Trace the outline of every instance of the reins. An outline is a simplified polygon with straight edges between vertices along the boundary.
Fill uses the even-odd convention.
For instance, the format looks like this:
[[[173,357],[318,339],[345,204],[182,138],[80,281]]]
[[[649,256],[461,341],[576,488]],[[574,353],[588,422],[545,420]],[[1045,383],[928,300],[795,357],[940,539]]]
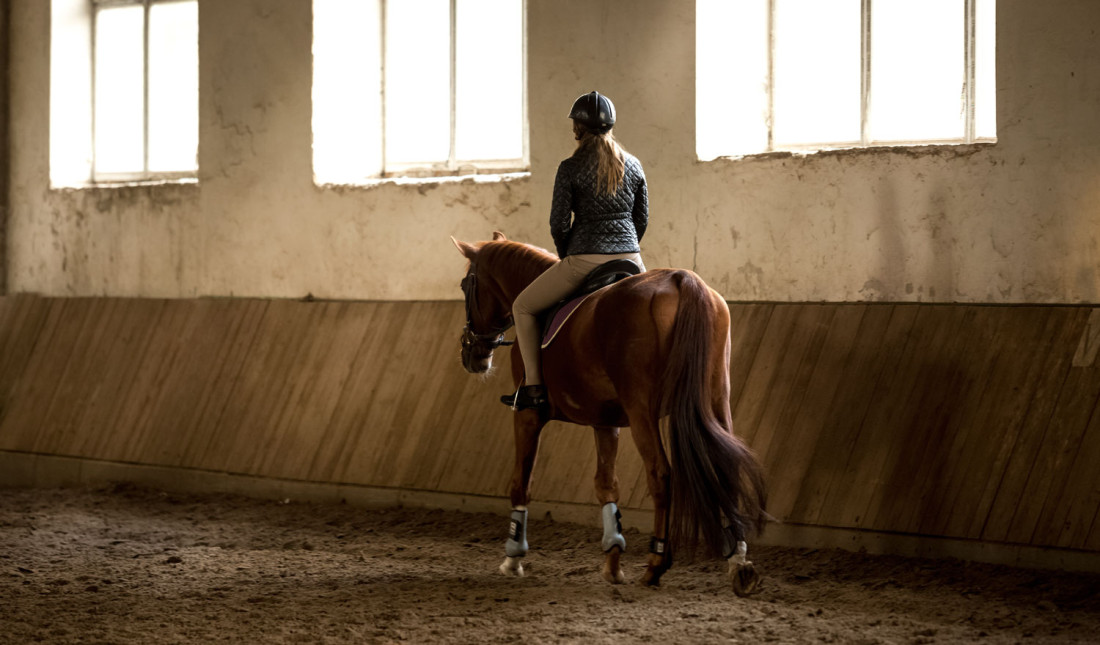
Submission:
[[[493,351],[498,347],[512,345],[514,341],[504,341],[504,333],[514,325],[510,319],[504,326],[485,332],[474,332],[472,320],[473,316],[473,303],[476,299],[477,278],[476,273],[476,265],[471,261],[471,267],[466,277],[462,280],[461,285],[465,298],[466,324],[463,330],[462,343],[463,349],[467,350],[474,345],[479,345]]]

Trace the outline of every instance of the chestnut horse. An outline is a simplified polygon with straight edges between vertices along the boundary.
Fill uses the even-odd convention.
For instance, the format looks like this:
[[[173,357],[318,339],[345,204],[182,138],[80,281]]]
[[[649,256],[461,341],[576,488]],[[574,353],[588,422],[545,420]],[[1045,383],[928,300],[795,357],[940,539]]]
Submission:
[[[514,412],[515,463],[510,494],[513,510],[512,533],[501,572],[522,575],[519,559],[527,550],[525,534],[515,535],[517,524],[525,521],[531,475],[542,428],[550,419],[593,426],[598,454],[595,492],[612,516],[605,512],[604,577],[612,583],[623,582],[619,551],[625,543],[617,523],[618,480],[615,471],[620,427],[628,426],[644,465],[655,508],[654,531],[642,584],[656,585],[671,565],[674,549],[690,555],[699,546],[728,557],[733,588],[740,596],[754,591],[759,579],[746,555],[745,537],[760,531],[766,519],[762,468],[748,447],[732,434],[729,402],[730,318],[726,301],[690,270],[659,269],[632,276],[594,293],[578,308],[542,355],[542,370],[550,401],[549,411],[531,409]],[[492,241],[473,243],[453,241],[470,263],[462,285],[466,300],[467,324],[462,337],[462,363],[469,373],[485,373],[491,368],[494,349],[504,343],[504,331],[511,326],[511,307],[518,294],[558,258],[533,246],[512,242],[496,231]],[[512,373],[517,388],[525,373],[517,345],[512,350]],[[658,420],[668,416],[667,450],[663,443]]]

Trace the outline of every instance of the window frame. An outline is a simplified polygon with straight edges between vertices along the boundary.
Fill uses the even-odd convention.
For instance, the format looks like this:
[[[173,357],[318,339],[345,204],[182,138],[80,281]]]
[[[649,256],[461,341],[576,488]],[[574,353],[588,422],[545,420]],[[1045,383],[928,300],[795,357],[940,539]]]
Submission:
[[[528,13],[527,0],[520,0],[521,83],[521,157],[506,159],[459,160],[456,155],[457,111],[457,86],[458,0],[448,0],[449,44],[449,135],[447,159],[438,161],[396,162],[387,160],[387,41],[389,30],[387,22],[387,6],[392,0],[378,0],[379,22],[378,46],[379,50],[380,84],[379,90],[380,118],[377,127],[380,137],[379,173],[354,179],[331,182],[314,175],[315,184],[364,185],[398,179],[442,179],[467,176],[508,175],[530,172],[529,108],[528,103]],[[313,164],[316,173],[315,158]]]
[[[195,170],[175,171],[149,171],[149,148],[150,106],[149,91],[150,87],[149,50],[150,13],[152,5],[185,2],[194,2],[198,5],[198,0],[89,0],[91,5],[90,40],[92,53],[91,58],[91,180],[92,184],[109,184],[143,182],[178,181],[196,179],[198,175],[198,152],[196,148],[196,166]],[[96,66],[97,54],[96,44],[97,25],[100,9],[127,6],[141,6],[143,10],[143,78],[143,134],[143,169],[139,171],[105,172],[98,170],[96,164]],[[197,108],[199,102],[198,91],[195,98]],[[196,61],[200,53],[196,51]]]
[[[522,67],[521,72],[522,103],[521,108],[522,138],[522,156],[514,159],[487,159],[461,162],[456,158],[457,68],[457,0],[448,0],[450,41],[449,46],[449,110],[450,126],[448,159],[443,162],[423,162],[389,163],[386,158],[386,43],[388,31],[386,9],[390,0],[380,0],[381,92],[381,168],[380,179],[423,176],[444,177],[465,174],[501,174],[526,171],[529,167],[529,153],[527,87],[527,0],[520,0],[521,46]]]
[[[963,40],[963,76],[962,109],[964,113],[963,136],[939,139],[877,140],[870,137],[870,124],[873,107],[871,77],[872,7],[874,0],[860,0],[860,141],[844,141],[775,145],[774,136],[775,94],[775,34],[776,0],[767,0],[766,31],[766,104],[765,125],[767,132],[766,149],[748,153],[719,154],[716,158],[736,158],[787,152],[803,154],[842,149],[896,148],[936,145],[966,145],[997,142],[996,136],[978,136],[975,104],[977,99],[976,69],[977,57],[976,35],[977,31],[977,0],[963,0]]]

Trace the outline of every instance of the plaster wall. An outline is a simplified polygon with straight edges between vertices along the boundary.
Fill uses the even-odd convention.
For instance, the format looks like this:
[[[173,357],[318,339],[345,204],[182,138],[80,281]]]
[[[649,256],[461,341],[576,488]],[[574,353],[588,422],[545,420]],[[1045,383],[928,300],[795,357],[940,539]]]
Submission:
[[[200,176],[195,184],[57,190],[49,188],[49,2],[11,0],[11,185],[7,256],[9,291],[50,295],[172,297],[237,296],[415,300],[456,299],[463,262],[446,236],[485,240],[493,229],[551,248],[546,222],[556,164],[573,150],[566,113],[575,95],[596,88],[614,98],[619,109],[618,137],[645,165],[650,185],[651,225],[642,246],[648,266],[692,267],[730,300],[1089,303],[1100,301],[1100,4],[1094,0],[998,1],[998,143],[988,146],[894,149],[697,162],[694,153],[694,3],[653,0],[528,0],[528,86],[531,175],[502,182],[463,180],[334,188],[314,186],[311,171],[311,0],[200,0]]]

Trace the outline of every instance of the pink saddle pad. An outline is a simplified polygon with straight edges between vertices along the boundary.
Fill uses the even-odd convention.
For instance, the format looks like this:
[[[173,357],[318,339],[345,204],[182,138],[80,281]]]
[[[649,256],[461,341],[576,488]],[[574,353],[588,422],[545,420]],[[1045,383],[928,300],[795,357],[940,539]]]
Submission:
[[[544,349],[548,347],[575,310],[591,295],[591,293],[573,299],[568,302],[557,311],[547,327],[542,339],[541,347]]]

